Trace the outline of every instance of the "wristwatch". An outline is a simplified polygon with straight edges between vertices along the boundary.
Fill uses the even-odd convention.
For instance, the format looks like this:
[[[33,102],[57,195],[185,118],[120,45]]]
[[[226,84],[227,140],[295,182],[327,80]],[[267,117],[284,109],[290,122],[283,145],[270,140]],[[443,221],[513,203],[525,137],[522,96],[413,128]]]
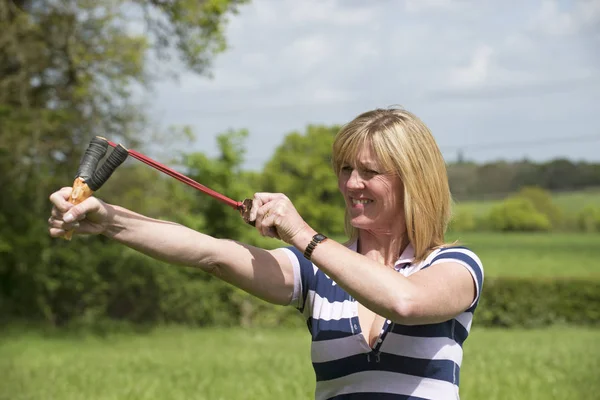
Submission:
[[[322,242],[328,239],[327,236],[326,236],[322,234],[318,233],[313,236],[311,241],[306,248],[304,252],[304,257],[309,260],[310,260],[313,252],[317,245]]]

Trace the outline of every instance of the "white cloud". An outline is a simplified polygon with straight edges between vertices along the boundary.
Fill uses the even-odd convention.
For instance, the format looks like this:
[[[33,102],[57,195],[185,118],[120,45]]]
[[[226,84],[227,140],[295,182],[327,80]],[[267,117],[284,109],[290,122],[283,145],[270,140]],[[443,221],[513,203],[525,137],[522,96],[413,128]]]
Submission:
[[[154,105],[164,117],[164,123],[191,124],[205,135],[214,135],[230,128],[249,128],[249,165],[255,168],[270,156],[274,148],[289,131],[302,129],[309,123],[343,123],[365,109],[400,104],[422,116],[442,143],[471,143],[484,141],[480,135],[499,135],[506,140],[565,134],[564,125],[583,134],[596,126],[597,105],[600,98],[600,0],[580,0],[572,4],[552,1],[514,2],[437,1],[371,2],[344,0],[332,1],[254,0],[232,18],[227,34],[231,49],[216,59],[211,80],[184,75],[179,86],[167,83],[161,85]],[[582,146],[579,153],[597,159],[600,155],[591,152],[590,146]],[[545,151],[548,157],[562,149],[547,147]],[[207,152],[210,140],[204,139],[202,150]],[[489,152],[479,157],[499,157]],[[509,120],[511,129],[501,129]]]
[[[344,0],[305,0],[301,1],[293,0],[288,0],[286,6],[291,12],[288,14],[291,22],[304,24],[321,23],[337,26],[360,26],[374,22],[376,2],[365,2],[361,4],[354,3],[350,8],[344,4]]]
[[[552,36],[562,36],[573,35],[585,32],[590,28],[597,28],[600,23],[600,0],[581,0],[576,2],[570,10],[561,9],[558,1],[554,0],[544,0],[539,10],[533,17],[531,21],[531,29],[540,33]]]
[[[330,103],[339,103],[352,101],[356,99],[356,95],[352,91],[333,89],[324,87],[322,88],[318,88],[314,93],[314,100],[319,103],[325,104]]]
[[[433,10],[446,10],[452,7],[458,5],[456,1],[448,0],[405,0],[405,6],[407,11],[413,13],[426,12],[430,12]]]
[[[486,84],[490,73],[492,58],[494,51],[489,45],[482,45],[476,49],[468,65],[464,67],[452,70],[450,75],[451,77],[450,85],[460,87],[458,88],[464,87],[469,88],[483,84]]]
[[[282,58],[288,68],[287,71],[293,74],[298,74],[302,75],[312,71],[315,67],[323,64],[330,59],[331,55],[335,50],[332,45],[329,38],[321,34],[311,34],[295,40],[287,47],[282,52]]]

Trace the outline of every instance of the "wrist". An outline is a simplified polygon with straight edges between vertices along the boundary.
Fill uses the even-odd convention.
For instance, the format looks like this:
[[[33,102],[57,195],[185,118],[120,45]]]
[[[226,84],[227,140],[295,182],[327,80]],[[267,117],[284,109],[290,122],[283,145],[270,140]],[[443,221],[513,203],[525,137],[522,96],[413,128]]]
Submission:
[[[306,225],[306,227],[295,236],[292,244],[299,250],[303,252],[310,243],[313,236],[318,233],[313,229],[310,226]]]
[[[317,246],[322,243],[328,239],[324,234],[318,233],[314,235],[313,236],[310,242],[305,249],[303,253],[304,259],[305,257],[308,261],[312,260],[313,253]]]
[[[105,216],[104,216],[99,223],[101,229],[100,234],[109,238],[114,238],[125,229],[124,215],[123,215],[126,210],[119,206],[112,205],[104,203]]]

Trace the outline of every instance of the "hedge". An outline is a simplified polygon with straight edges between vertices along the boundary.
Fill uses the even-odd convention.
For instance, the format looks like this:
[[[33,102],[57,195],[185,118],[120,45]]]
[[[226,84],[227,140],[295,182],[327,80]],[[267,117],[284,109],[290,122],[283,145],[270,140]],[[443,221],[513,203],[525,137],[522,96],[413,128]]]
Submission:
[[[586,326],[600,326],[600,278],[589,280],[578,278],[486,278],[480,303],[475,313],[474,324],[478,326],[495,327],[541,327],[556,324],[564,324]]]
[[[31,290],[24,283],[12,291],[12,297],[0,297],[0,320],[27,319],[53,325],[94,325],[118,321],[138,325],[183,324],[193,326],[241,326],[246,327],[305,326],[304,320],[298,311],[290,307],[275,306],[255,298],[247,293],[203,272],[189,268],[170,267],[130,250],[114,248],[120,252],[119,261],[110,263],[83,253],[79,267],[69,268],[62,258],[56,256],[45,267],[49,277],[30,284],[43,285],[43,295],[29,302]],[[499,327],[539,327],[555,324],[564,324],[600,327],[600,275],[589,279],[563,278],[527,278],[487,277],[484,283],[482,296],[474,318],[474,326]],[[111,253],[111,247],[105,246],[102,253]]]
[[[486,278],[481,299],[474,316],[474,327],[536,328],[559,324],[600,327],[600,277],[590,280],[575,278]],[[243,326],[271,326],[281,324],[289,325],[302,320],[296,310],[271,306],[246,294],[236,292],[236,316],[244,315]],[[241,304],[245,304],[244,311],[238,308]]]

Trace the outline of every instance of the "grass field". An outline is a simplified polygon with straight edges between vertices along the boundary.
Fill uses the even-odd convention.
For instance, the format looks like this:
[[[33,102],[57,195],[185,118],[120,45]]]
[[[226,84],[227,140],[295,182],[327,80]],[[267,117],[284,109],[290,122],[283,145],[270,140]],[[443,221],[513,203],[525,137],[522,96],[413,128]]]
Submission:
[[[314,377],[309,357],[309,336],[302,330],[283,330],[272,332],[261,330],[196,330],[181,328],[162,328],[145,335],[121,334],[103,338],[66,336],[43,337],[39,334],[21,332],[0,336],[0,400],[84,399],[95,400],[123,399],[138,400],[161,399],[167,400],[192,399],[228,400],[243,399],[309,399],[313,397]],[[600,393],[600,382],[597,378],[600,370],[600,331],[577,328],[554,328],[545,330],[475,330],[465,344],[465,354],[461,376],[461,399],[476,400],[593,399]]]
[[[460,245],[466,246],[475,252],[481,258],[485,271],[486,277],[508,276],[529,277],[527,276],[546,277],[557,276],[561,277],[600,278],[600,234],[570,233],[512,233],[490,232],[466,232],[464,233],[451,233],[446,236],[446,241],[451,243],[458,239]],[[334,238],[340,242],[344,242],[346,238]],[[280,243],[273,246],[277,247]]]
[[[600,277],[600,234],[552,233],[493,233],[471,232],[469,233],[457,234],[447,237],[449,241],[456,240],[475,251],[481,259],[487,276],[553,276],[576,277]]]
[[[564,216],[568,218],[574,216],[588,205],[600,205],[600,188],[593,188],[588,190],[559,193],[552,193],[552,202],[563,211]],[[456,210],[461,210],[468,211],[477,217],[485,215],[496,205],[502,203],[502,199],[497,200],[479,201],[461,201],[456,204]]]

